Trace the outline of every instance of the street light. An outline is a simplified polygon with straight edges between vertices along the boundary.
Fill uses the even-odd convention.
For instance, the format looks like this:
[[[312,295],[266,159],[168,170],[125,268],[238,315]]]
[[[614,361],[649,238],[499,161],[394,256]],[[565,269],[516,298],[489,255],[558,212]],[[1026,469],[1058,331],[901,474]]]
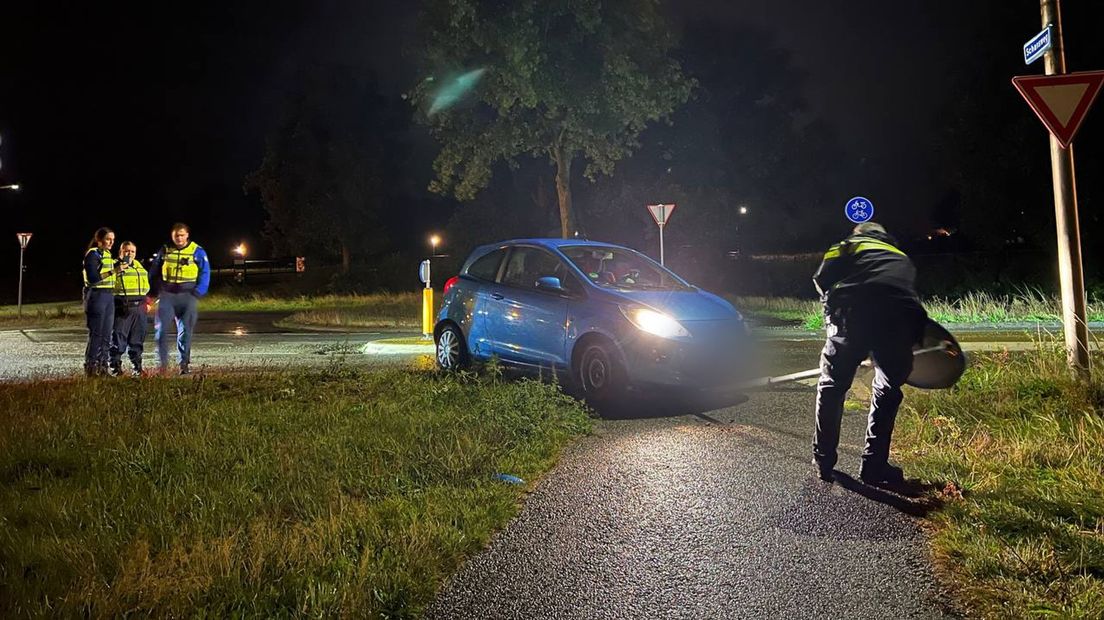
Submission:
[[[441,240],[439,236],[435,234],[430,237],[429,242],[430,242],[432,251],[431,256],[436,256],[436,248]]]
[[[9,184],[11,185],[6,185],[0,186],[0,189],[7,189],[15,191],[19,191],[21,185],[17,184]]]
[[[739,214],[742,215],[746,215],[748,212],[748,208],[745,206],[740,206],[739,209]]]
[[[242,263],[242,283],[244,284],[246,279],[247,265],[246,257],[247,253],[247,248],[244,242],[242,242],[232,250],[234,254],[238,255],[241,259]]]

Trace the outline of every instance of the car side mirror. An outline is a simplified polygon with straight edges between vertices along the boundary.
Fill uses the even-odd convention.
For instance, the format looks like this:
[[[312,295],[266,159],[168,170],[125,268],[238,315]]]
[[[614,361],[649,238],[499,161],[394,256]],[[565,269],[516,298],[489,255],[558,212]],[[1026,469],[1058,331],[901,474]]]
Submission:
[[[560,278],[553,276],[545,276],[537,279],[536,284],[536,288],[543,291],[557,293],[566,293],[566,290],[563,286]]]

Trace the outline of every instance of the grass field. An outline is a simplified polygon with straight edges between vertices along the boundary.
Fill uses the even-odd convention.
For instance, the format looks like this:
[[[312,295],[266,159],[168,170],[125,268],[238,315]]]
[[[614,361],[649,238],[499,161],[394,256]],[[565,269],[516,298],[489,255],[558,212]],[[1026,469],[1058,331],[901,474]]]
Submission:
[[[1047,296],[1037,291],[1026,290],[1015,296],[995,296],[985,293],[972,293],[956,299],[936,298],[924,299],[923,303],[932,319],[943,324],[992,324],[1010,322],[1061,322],[1061,308],[1060,299]],[[818,301],[790,298],[751,297],[737,297],[732,300],[742,311],[787,321],[793,321],[808,329],[823,329],[823,317],[821,307]],[[1104,322],[1104,301],[1089,299],[1088,321]]]
[[[418,328],[421,324],[421,292],[279,297],[260,294],[240,295],[213,293],[200,302],[200,312],[284,312],[289,314],[279,325],[331,328],[370,328],[387,327]],[[958,299],[931,298],[923,303],[932,318],[943,324],[993,324],[1005,322],[1057,322],[1061,320],[1060,301],[1035,291],[1025,291],[1019,295],[998,297],[982,293],[970,294]],[[796,324],[811,330],[821,329],[823,325],[821,306],[816,300],[768,297],[732,297],[731,301],[742,311],[753,316],[767,317]],[[13,329],[43,327],[70,327],[83,325],[84,317],[79,302],[24,305],[24,317],[17,318],[15,306],[0,306],[0,329]],[[1104,322],[1104,301],[1089,300],[1089,321]],[[441,296],[439,290],[434,300],[440,308]]]
[[[85,320],[83,309],[79,301],[68,302],[23,304],[21,316],[17,305],[0,306],[0,329],[46,328],[55,327],[66,327],[83,325]]]
[[[0,385],[0,617],[118,617],[122,616],[229,617],[412,617],[430,600],[441,581],[515,514],[524,488],[495,480],[496,473],[510,473],[531,482],[552,465],[561,446],[591,426],[585,410],[553,386],[531,381],[500,382],[492,372],[483,378],[442,376],[415,370],[362,371],[336,366],[320,371],[198,376],[193,379],[69,380]]]
[[[954,595],[976,616],[990,618],[1026,618],[1031,617],[1104,618],[1104,382],[1100,374],[1104,357],[1095,356],[1096,376],[1090,384],[1072,380],[1060,343],[1046,343],[1030,354],[978,354],[960,383],[952,391],[909,391],[898,420],[893,446],[908,473],[937,483],[944,508],[932,515],[936,528],[933,540],[937,562]]]

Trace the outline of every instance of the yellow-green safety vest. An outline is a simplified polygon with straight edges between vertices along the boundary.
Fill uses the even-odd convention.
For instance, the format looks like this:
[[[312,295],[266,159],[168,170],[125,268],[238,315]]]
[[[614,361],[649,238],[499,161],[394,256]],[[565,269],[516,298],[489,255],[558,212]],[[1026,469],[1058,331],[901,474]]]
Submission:
[[[176,284],[187,283],[195,283],[199,276],[199,269],[195,259],[195,253],[200,247],[193,242],[189,242],[184,248],[177,249],[173,246],[165,246],[162,253],[161,271],[164,282]]]
[[[114,264],[114,260],[109,251],[102,251],[102,265],[100,273],[101,280],[93,284],[89,283],[86,270],[82,267],[82,279],[86,288],[97,289],[113,289],[115,284],[115,275],[113,270]],[[92,252],[100,252],[99,248],[90,248],[86,251],[85,258]]]
[[[148,272],[136,258],[126,270],[116,275],[114,289],[114,295],[122,297],[136,297],[145,296],[149,291],[149,283]]]
[[[882,250],[905,256],[905,253],[892,245],[883,241],[866,237],[855,237],[848,240],[844,243],[838,243],[834,245],[825,253],[824,258],[825,261],[837,258],[841,255],[841,251],[845,243],[848,247],[847,254],[852,255],[871,250]]]

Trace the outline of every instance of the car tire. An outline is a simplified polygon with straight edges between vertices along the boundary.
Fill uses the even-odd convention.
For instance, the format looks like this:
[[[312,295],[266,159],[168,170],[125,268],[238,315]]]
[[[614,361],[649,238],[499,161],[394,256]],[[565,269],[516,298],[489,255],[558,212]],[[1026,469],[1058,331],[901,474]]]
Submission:
[[[585,346],[578,359],[579,361],[574,378],[583,398],[590,402],[605,405],[615,403],[624,395],[626,384],[626,374],[623,366],[610,346],[602,343],[593,343]]]
[[[464,338],[459,328],[451,324],[447,324],[439,332],[437,336],[435,354],[437,366],[443,371],[457,371],[468,367],[469,363],[468,352]]]

